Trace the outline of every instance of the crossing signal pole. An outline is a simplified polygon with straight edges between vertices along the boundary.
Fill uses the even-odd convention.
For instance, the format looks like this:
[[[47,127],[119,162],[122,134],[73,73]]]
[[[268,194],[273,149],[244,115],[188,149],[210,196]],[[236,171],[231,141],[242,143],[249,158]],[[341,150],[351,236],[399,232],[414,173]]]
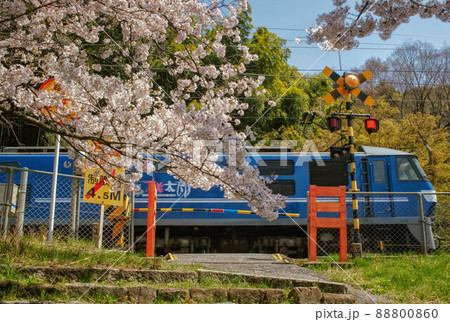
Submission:
[[[341,129],[341,121],[340,117],[344,117],[347,119],[348,131],[348,140],[350,171],[351,187],[350,192],[358,192],[357,185],[356,174],[354,132],[353,127],[353,119],[357,117],[362,117],[366,118],[365,123],[365,127],[369,134],[378,131],[379,126],[378,121],[374,119],[368,114],[353,114],[352,109],[351,94],[362,101],[367,105],[371,107],[376,101],[358,88],[358,86],[374,76],[368,69],[359,75],[352,73],[344,73],[344,76],[341,76],[326,66],[322,73],[329,77],[335,82],[332,86],[336,89],[324,96],[324,100],[329,104],[340,97],[345,95],[346,109],[346,113],[334,113],[327,119],[328,127],[332,133]],[[353,219],[354,225],[354,235],[353,242],[351,246],[352,257],[362,257],[362,249],[360,227],[358,213],[358,203],[356,194],[352,194]],[[337,149],[341,149],[337,152],[346,151],[347,147],[331,149],[331,159],[333,159],[333,153],[336,153]],[[339,156],[343,153],[338,153]]]

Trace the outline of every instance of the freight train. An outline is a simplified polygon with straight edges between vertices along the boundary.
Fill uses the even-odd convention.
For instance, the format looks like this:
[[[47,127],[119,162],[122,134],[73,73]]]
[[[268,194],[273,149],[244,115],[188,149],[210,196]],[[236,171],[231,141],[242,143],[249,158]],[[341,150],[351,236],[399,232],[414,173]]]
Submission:
[[[268,221],[250,212],[245,201],[232,201],[225,198],[219,187],[214,187],[208,191],[193,189],[183,182],[168,174],[163,165],[150,175],[145,175],[137,185],[134,201],[134,209],[147,208],[148,192],[148,182],[154,181],[158,193],[157,208],[163,210],[157,212],[156,246],[159,253],[168,252],[257,252],[265,253],[277,252],[289,255],[303,255],[307,248],[307,193],[310,185],[329,186],[343,185],[349,187],[348,162],[333,159],[329,153],[257,152],[248,154],[249,162],[259,169],[261,175],[278,176],[269,187],[275,192],[287,196],[286,206],[277,220]],[[420,230],[420,214],[417,196],[411,193],[432,193],[424,196],[423,207],[427,223],[427,244],[430,249],[435,249],[430,222],[430,216],[437,202],[433,187],[413,154],[391,149],[365,146],[355,156],[358,189],[363,192],[390,192],[391,194],[358,196],[362,241],[364,248],[377,248],[380,242],[395,245],[420,245],[423,239]],[[53,154],[48,152],[20,152],[31,150],[9,148],[0,153],[0,164],[52,172]],[[50,190],[50,186],[44,188],[32,179],[28,182],[27,207],[25,214],[25,225],[30,224],[38,215],[32,210],[48,207],[49,198],[36,197],[37,191]],[[134,216],[134,230],[136,237],[146,233],[147,215],[146,211],[135,211]],[[318,235],[318,242],[337,247],[338,237],[327,229],[323,229]],[[59,173],[72,174],[72,162],[65,153],[60,155]],[[352,197],[347,195],[347,213],[349,237],[352,241]],[[70,203],[70,189],[61,192],[58,188],[57,204]],[[59,212],[59,222],[69,223],[68,207],[62,207],[68,211]],[[80,210],[81,219],[85,208],[82,203]],[[17,185],[21,179],[17,176],[13,179]],[[299,216],[282,216],[286,213]]]

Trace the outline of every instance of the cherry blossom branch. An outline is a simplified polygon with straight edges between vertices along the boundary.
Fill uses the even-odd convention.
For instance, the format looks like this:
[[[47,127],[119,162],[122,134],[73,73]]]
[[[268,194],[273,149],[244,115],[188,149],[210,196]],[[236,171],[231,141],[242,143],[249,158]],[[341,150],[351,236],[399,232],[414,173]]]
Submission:
[[[322,49],[331,50],[348,50],[352,48],[357,47],[359,43],[357,39],[365,37],[377,30],[383,40],[388,39],[392,33],[400,24],[409,22],[410,17],[418,15],[422,18],[428,18],[435,17],[444,22],[449,22],[448,1],[444,0],[437,0],[430,2],[432,5],[424,4],[416,0],[400,0],[368,1],[364,0],[362,6],[358,0],[355,5],[355,10],[359,13],[357,17],[350,26],[349,32],[346,32],[344,37],[343,32],[348,25],[344,20],[350,15],[348,6],[342,6],[346,1],[334,1],[335,8],[331,12],[320,15],[316,20],[317,26],[307,30],[308,34],[307,39],[307,43],[318,43]]]
[[[251,199],[250,206],[265,218],[274,218],[275,204],[261,199],[268,191],[264,184],[256,186],[254,181],[264,183],[264,179],[258,177],[258,171],[246,163],[244,145],[246,134],[236,132],[231,122],[233,114],[241,114],[249,106],[240,101],[238,97],[251,95],[262,83],[261,79],[240,76],[245,70],[245,64],[256,59],[245,46],[237,45],[236,51],[242,53],[239,69],[224,58],[226,36],[238,42],[237,16],[241,9],[237,6],[229,6],[227,15],[222,15],[216,8],[224,4],[216,2],[209,6],[198,0],[157,0],[149,2],[143,9],[140,1],[86,1],[69,0],[57,2],[65,6],[46,6],[15,19],[11,26],[5,21],[0,27],[3,38],[0,42],[0,111],[9,113],[48,132],[60,134],[71,148],[72,157],[79,152],[86,156],[83,161],[77,159],[76,164],[89,167],[100,166],[107,173],[116,167],[137,170],[123,179],[128,189],[144,172],[153,170],[157,155],[176,155],[166,166],[193,187],[209,190],[214,184],[221,185],[226,197]],[[237,159],[245,175],[240,175],[233,166],[221,169],[216,163],[218,155],[202,147],[198,153],[202,156],[196,168],[188,161],[196,158],[195,140],[235,141],[235,148],[224,150],[225,158]],[[156,84],[154,77],[159,73],[150,70],[150,65],[158,60],[149,54],[155,49],[164,68],[160,75],[168,72],[173,83]],[[18,17],[17,6],[24,5],[24,1],[0,1],[0,11],[6,15]],[[48,78],[53,78],[63,92],[35,90]],[[118,71],[104,71],[98,62],[102,59],[122,62]],[[214,39],[205,38],[206,31],[213,28],[217,31]],[[179,45],[164,53],[161,46],[172,43]],[[40,5],[39,0],[33,0],[34,5]],[[111,46],[118,48],[112,52]]]
[[[3,23],[8,22],[16,20],[24,16],[34,13],[39,10],[43,8],[45,8],[59,2],[59,1],[57,0],[38,6],[30,10],[23,12],[23,13],[16,16],[14,16],[10,18],[2,20],[0,20],[0,24],[5,24]]]

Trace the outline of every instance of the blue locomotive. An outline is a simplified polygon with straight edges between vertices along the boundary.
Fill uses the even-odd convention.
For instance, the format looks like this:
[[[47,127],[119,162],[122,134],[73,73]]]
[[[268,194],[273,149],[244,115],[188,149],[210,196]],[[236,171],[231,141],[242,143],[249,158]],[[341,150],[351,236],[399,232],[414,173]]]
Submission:
[[[197,252],[278,252],[286,254],[301,254],[305,252],[307,244],[306,232],[307,220],[307,193],[310,185],[329,186],[349,185],[348,164],[344,161],[330,160],[330,153],[295,153],[266,152],[248,154],[248,160],[264,175],[277,175],[276,179],[270,186],[273,191],[288,197],[286,206],[277,220],[269,222],[250,212],[245,201],[231,201],[225,198],[218,187],[205,191],[191,188],[183,182],[166,173],[164,166],[159,166],[152,175],[144,175],[137,187],[134,208],[147,208],[148,182],[154,181],[158,192],[157,208],[164,210],[157,213],[157,235],[156,246],[160,251]],[[358,195],[359,215],[364,248],[375,249],[382,242],[399,245],[420,245],[423,238],[420,231],[420,214],[416,192],[433,193],[434,189],[414,155],[396,150],[374,147],[362,147],[362,151],[355,154],[358,189],[362,192],[390,192],[390,194],[374,195],[364,194]],[[52,172],[53,155],[49,153],[21,153],[14,151],[0,153],[0,163],[16,162],[19,167]],[[424,196],[423,204],[424,212],[427,216],[427,244],[430,249],[435,249],[429,217],[436,204],[436,198],[433,194]],[[136,236],[145,233],[147,215],[145,211],[136,211],[134,217],[134,229]],[[325,228],[318,238],[319,242],[337,246],[337,236]],[[62,153],[59,164],[59,173],[72,174],[72,160]],[[28,184],[31,190],[27,197],[29,205],[39,202],[49,202],[48,198],[34,198],[32,179]],[[351,195],[347,196],[347,214],[349,228],[353,224]],[[57,203],[70,202],[70,191],[60,191],[57,196]],[[25,214],[25,226],[34,215],[30,206]],[[69,214],[61,213],[60,217],[67,217],[67,223]],[[351,241],[352,228],[347,230]],[[282,216],[286,213],[299,216]],[[16,185],[21,178],[15,177]],[[82,205],[80,216],[84,216]]]

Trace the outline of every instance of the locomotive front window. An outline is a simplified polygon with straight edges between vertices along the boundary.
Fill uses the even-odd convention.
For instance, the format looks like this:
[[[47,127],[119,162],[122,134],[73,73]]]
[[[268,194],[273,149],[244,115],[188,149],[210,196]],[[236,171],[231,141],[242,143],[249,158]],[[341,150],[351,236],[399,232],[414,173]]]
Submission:
[[[258,163],[258,169],[261,175],[293,175],[295,171],[295,167],[294,160],[279,159],[277,160],[259,160]]]
[[[280,194],[286,196],[290,196],[295,195],[295,181],[293,180],[276,180],[269,184],[268,183],[268,187],[272,190],[274,194]]]
[[[420,165],[417,159],[415,158],[413,158],[412,161],[413,165],[421,178],[424,180],[428,180],[426,173],[424,171]]]
[[[420,177],[419,174],[412,162],[411,158],[403,157],[397,157],[396,160],[397,173],[397,177],[399,181],[416,181],[424,179],[421,175]]]

